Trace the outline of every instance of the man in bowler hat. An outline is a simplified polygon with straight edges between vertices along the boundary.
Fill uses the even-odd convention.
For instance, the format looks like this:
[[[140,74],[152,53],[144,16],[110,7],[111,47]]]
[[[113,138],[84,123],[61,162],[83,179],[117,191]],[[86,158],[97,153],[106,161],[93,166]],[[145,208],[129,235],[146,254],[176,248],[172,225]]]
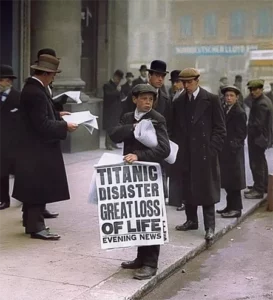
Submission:
[[[146,84],[148,82],[147,75],[147,66],[145,65],[141,65],[139,70],[140,74],[140,76],[136,79],[133,81],[133,86],[136,86],[138,84]]]
[[[41,55],[37,63],[31,67],[34,71],[33,76],[27,80],[21,93],[20,106],[20,114],[21,118],[20,135],[18,150],[16,156],[15,180],[14,184],[13,197],[23,203],[23,224],[26,234],[30,234],[31,238],[46,240],[57,240],[61,237],[57,234],[51,233],[45,225],[43,213],[45,209],[46,204],[70,199],[65,168],[61,150],[60,141],[66,138],[68,132],[72,132],[77,129],[78,125],[61,120],[46,92],[46,87],[53,81],[56,74],[62,71],[58,69],[59,63],[59,59],[50,55]]]
[[[164,117],[157,112],[152,107],[157,95],[157,90],[150,85],[144,84],[139,84],[133,88],[132,92],[133,96],[133,101],[136,105],[136,109],[133,111],[125,114],[118,125],[108,131],[111,138],[116,142],[124,142],[124,160],[128,163],[132,163],[136,161],[142,161],[162,163],[165,158],[170,154],[170,146]],[[144,246],[138,247],[136,260],[121,263],[123,269],[135,269],[134,278],[142,280],[143,279],[148,279],[155,275],[157,271],[159,253],[160,249],[160,245],[155,245],[151,246]],[[156,124],[154,125],[158,141],[158,145],[153,148],[148,148],[134,138],[134,133],[135,125],[145,119],[150,119],[154,120]]]
[[[265,155],[266,149],[272,147],[273,141],[273,106],[271,101],[263,92],[264,80],[256,79],[248,82],[247,86],[250,92],[252,100],[252,104],[249,117],[248,126],[248,147],[250,167],[252,173],[254,184],[249,190],[245,192],[245,198],[250,199],[262,199],[267,190],[268,182],[268,167]]]
[[[198,229],[198,219],[197,210],[198,206],[202,206],[203,210],[205,233],[205,240],[210,241],[214,238],[215,222],[215,203],[220,202],[220,191],[221,187],[220,178],[219,153],[221,152],[226,134],[224,113],[221,105],[218,96],[210,93],[198,85],[200,74],[198,70],[193,68],[185,68],[179,75],[183,83],[184,91],[180,97],[173,102],[173,129],[171,139],[179,145],[179,149],[176,162],[181,165],[177,170],[176,174],[171,174],[170,181],[174,180],[180,180],[181,189],[177,190],[185,204],[185,210],[187,219],[184,224],[176,226],[176,230],[181,231],[194,230]]]
[[[0,210],[10,207],[9,182],[9,175],[14,174],[15,160],[15,151],[18,146],[18,142],[20,123],[19,107],[20,105],[20,92],[13,88],[13,80],[17,78],[14,74],[12,67],[8,65],[1,65],[0,68],[0,138],[1,155],[0,158],[0,173],[1,177],[0,190]]]
[[[118,124],[122,112],[121,91],[121,87],[120,83],[123,78],[124,74],[121,70],[116,70],[111,78],[108,82],[104,84],[103,89],[103,127],[106,131],[105,142],[105,146],[107,150],[113,150],[113,148],[118,148],[116,144],[111,140],[108,134],[108,129],[112,128]]]
[[[179,75],[181,71],[182,70],[173,70],[170,74],[170,80],[172,85],[169,90],[169,95],[172,101],[173,101],[178,98],[183,91],[183,84],[180,78],[179,79]]]
[[[222,88],[222,92],[224,96],[224,101],[226,102],[225,111],[225,115],[227,134],[222,152],[220,154],[221,187],[225,189],[227,194],[226,197],[226,208],[215,211],[218,213],[224,218],[237,218],[241,216],[242,204],[241,190],[246,188],[245,167],[244,143],[247,133],[247,117],[245,111],[238,102],[239,100],[240,90],[234,86],[227,86]]]
[[[126,79],[126,83],[121,86],[121,90],[122,98],[126,98],[131,90],[133,86],[133,80],[134,76],[131,72],[127,72],[125,77]]]

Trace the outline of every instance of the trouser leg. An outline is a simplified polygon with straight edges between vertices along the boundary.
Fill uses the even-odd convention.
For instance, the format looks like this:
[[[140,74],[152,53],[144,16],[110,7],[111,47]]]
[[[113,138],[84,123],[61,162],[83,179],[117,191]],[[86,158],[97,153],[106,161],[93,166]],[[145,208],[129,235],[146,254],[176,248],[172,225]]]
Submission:
[[[5,203],[9,204],[10,203],[9,188],[9,176],[3,176],[2,178],[1,176],[0,189],[0,203]]]
[[[197,206],[189,205],[191,204],[186,204],[185,207],[185,211],[187,219],[187,221],[198,222],[198,218],[197,211],[198,207]]]
[[[138,247],[137,258],[137,260],[139,260],[143,266],[149,266],[153,268],[157,268],[158,264],[158,259],[160,251],[160,245],[155,245],[151,246],[142,246]]]
[[[45,204],[23,204],[23,224],[26,228],[26,232],[29,233],[36,233],[45,229],[45,225],[44,220],[43,213],[45,209]]]
[[[215,205],[213,204],[214,205],[203,206],[203,212],[204,224],[205,230],[208,230],[210,228],[215,229]]]
[[[226,191],[228,196],[227,199],[227,206],[229,210],[238,210],[238,211],[242,209],[243,208],[242,203],[241,191],[239,190],[231,190],[227,189]]]

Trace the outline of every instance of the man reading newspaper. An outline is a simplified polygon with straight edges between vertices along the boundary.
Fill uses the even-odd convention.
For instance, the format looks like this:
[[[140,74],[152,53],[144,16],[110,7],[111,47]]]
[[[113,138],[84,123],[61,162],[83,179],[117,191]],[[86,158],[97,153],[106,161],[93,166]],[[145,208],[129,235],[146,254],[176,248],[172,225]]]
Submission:
[[[123,116],[119,125],[109,130],[109,135],[112,141],[116,143],[124,142],[124,161],[131,163],[138,161],[144,161],[161,163],[170,153],[170,146],[166,126],[165,118],[152,108],[157,95],[156,89],[149,85],[143,84],[139,84],[133,88],[132,92],[133,96],[132,100],[136,105],[135,111],[127,113]],[[148,279],[155,275],[157,271],[159,253],[160,249],[160,245],[156,245],[152,246],[144,246],[138,247],[137,256],[135,260],[121,263],[123,269],[136,269],[134,276],[135,279]],[[135,139],[134,132],[135,127],[140,121],[145,119],[149,119],[153,122],[158,142],[157,146],[150,148],[147,147]]]

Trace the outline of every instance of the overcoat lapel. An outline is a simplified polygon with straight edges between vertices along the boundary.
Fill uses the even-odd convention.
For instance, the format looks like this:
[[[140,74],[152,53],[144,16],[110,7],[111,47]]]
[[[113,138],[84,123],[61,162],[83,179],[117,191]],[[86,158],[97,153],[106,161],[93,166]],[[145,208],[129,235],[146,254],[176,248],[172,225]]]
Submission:
[[[193,124],[195,124],[203,114],[206,109],[210,104],[210,101],[207,96],[206,91],[201,88],[195,100],[194,98],[194,101],[196,101],[196,107],[193,120]]]
[[[232,119],[236,113],[237,108],[237,104],[238,103],[234,104],[226,116],[226,123],[229,123],[230,119],[231,121]]]

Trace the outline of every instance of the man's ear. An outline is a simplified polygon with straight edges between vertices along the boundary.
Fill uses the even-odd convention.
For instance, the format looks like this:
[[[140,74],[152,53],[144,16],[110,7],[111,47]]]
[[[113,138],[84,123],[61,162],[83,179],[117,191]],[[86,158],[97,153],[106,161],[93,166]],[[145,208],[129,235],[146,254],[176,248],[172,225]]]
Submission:
[[[137,99],[134,95],[132,98],[133,103],[136,104],[137,103]]]

